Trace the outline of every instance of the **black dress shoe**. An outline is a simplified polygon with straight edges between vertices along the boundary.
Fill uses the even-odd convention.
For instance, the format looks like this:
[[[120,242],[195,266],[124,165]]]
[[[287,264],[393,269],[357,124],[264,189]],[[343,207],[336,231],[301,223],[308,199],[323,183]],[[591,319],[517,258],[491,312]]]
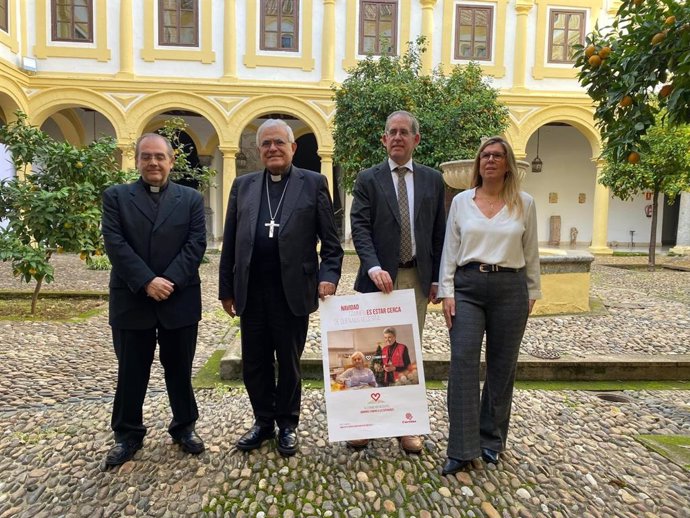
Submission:
[[[239,450],[248,451],[259,448],[264,441],[273,438],[275,434],[275,431],[273,427],[263,427],[256,425],[254,425],[240,438],[236,444],[236,446]]]
[[[182,450],[187,453],[192,454],[199,454],[203,452],[205,448],[204,444],[200,437],[196,433],[195,431],[191,431],[185,434],[184,434],[178,438],[173,438],[173,442],[180,445]]]
[[[279,430],[277,450],[284,456],[292,456],[298,451],[298,437],[295,429],[287,427]]]
[[[482,448],[482,457],[485,462],[493,464],[498,464],[499,458],[499,452],[488,448]]]
[[[465,469],[471,465],[471,461],[467,461],[455,459],[448,457],[442,469],[442,475],[448,475],[456,473]]]
[[[117,442],[109,451],[106,456],[105,461],[105,466],[118,466],[132,459],[135,454],[143,445],[143,441],[126,441],[124,442]]]

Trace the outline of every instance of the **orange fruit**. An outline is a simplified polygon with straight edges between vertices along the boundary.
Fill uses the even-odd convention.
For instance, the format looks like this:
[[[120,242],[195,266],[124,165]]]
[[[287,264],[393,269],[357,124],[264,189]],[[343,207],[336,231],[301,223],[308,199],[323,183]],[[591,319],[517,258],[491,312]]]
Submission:
[[[38,272],[37,271],[35,268],[30,268],[28,272],[29,273],[32,275],[34,275]]]
[[[644,0],[633,0],[634,5],[638,7],[642,5],[644,2]]]
[[[590,57],[588,61],[589,65],[593,68],[597,68],[601,65],[602,61],[602,60],[599,56],[595,54]]]
[[[599,52],[598,55],[603,61],[603,59],[607,59],[610,55],[612,50],[610,47],[606,46],[607,47],[603,47]]]
[[[640,157],[639,153],[633,151],[628,154],[627,158],[627,162],[631,164],[635,164],[639,163]]]
[[[665,30],[654,35],[651,41],[651,45],[656,45],[662,42],[666,39],[666,34]]]
[[[88,254],[85,252],[81,252],[79,258],[83,261],[87,258]]]
[[[667,84],[663,86],[659,92],[659,96],[660,98],[664,98],[668,97],[671,93],[673,89],[673,85],[671,84]]]
[[[594,45],[590,45],[585,49],[584,53],[587,58],[589,58],[595,54],[596,53],[596,49]]]
[[[619,103],[620,108],[621,107],[627,107],[632,105],[633,103],[633,98],[629,95],[625,95],[621,100]]]
[[[668,17],[667,17],[665,21],[665,25],[673,25],[676,21],[676,17],[672,15]]]
[[[80,161],[75,164],[75,166],[78,170],[79,169],[83,168],[83,163]]]

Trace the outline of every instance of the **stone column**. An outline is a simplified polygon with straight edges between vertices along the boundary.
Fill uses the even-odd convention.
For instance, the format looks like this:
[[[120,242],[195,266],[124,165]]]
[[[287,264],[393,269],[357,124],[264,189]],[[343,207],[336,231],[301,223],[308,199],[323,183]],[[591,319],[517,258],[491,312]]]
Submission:
[[[513,83],[511,90],[516,91],[526,91],[526,55],[528,28],[528,15],[534,4],[532,0],[516,0],[516,5],[515,7],[517,15],[516,32],[515,36],[514,49]]]
[[[223,57],[224,70],[223,81],[237,81],[237,76],[236,51],[237,47],[236,7],[236,0],[225,0],[224,5],[224,28]]]
[[[119,31],[120,45],[119,49],[120,67],[117,78],[132,78],[134,74],[133,47],[133,27],[132,0],[120,0],[120,27]]]
[[[336,35],[335,22],[335,0],[324,0],[324,7],[322,35],[322,48],[321,71],[321,83],[329,87],[334,81],[335,59],[335,39]]]
[[[676,245],[669,251],[679,255],[690,255],[690,192],[682,192],[679,201],[680,205],[678,219],[678,225],[676,243]]]
[[[223,156],[222,185],[222,221],[225,221],[225,216],[227,211],[230,191],[233,182],[236,176],[236,170],[235,155],[239,152],[239,148],[234,146],[229,147],[218,147]]]
[[[608,217],[610,193],[608,188],[599,183],[599,178],[604,166],[604,162],[600,160],[596,160],[596,176],[597,180],[595,186],[594,198],[593,202],[594,208],[592,238],[592,243],[588,250],[594,254],[605,255],[613,255],[613,250],[607,246],[607,237]]]
[[[122,139],[118,141],[117,146],[121,153],[121,169],[125,170],[129,169],[133,169],[136,167],[135,162],[135,139]]]
[[[333,198],[334,186],[333,169],[332,152],[318,152],[321,159],[321,173],[327,178],[329,190],[332,200]]]
[[[425,75],[430,75],[433,69],[433,35],[434,37],[433,11],[437,0],[420,0],[422,11],[422,24],[421,33],[426,39],[425,43],[428,49],[421,55],[421,73]]]

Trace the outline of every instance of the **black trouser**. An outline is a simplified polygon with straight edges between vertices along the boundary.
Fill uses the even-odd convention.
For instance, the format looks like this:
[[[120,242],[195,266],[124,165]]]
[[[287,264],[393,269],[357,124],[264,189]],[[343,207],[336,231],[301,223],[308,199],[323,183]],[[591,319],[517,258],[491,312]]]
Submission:
[[[112,328],[115,353],[118,359],[118,378],[111,423],[116,442],[142,440],[146,433],[146,428],[143,424],[142,407],[149,380],[151,367],[157,342],[160,346],[159,354],[161,363],[164,369],[165,382],[173,416],[168,429],[171,436],[177,438],[193,429],[199,415],[191,382],[192,365],[196,347],[198,324],[171,330],[160,327],[140,330]]]
[[[524,269],[517,272],[497,272],[483,273],[477,270],[458,269],[454,277],[456,313],[450,330],[451,358],[448,387],[449,436],[448,443],[448,456],[460,460],[470,460],[480,456],[482,447],[501,452],[505,449],[512,405],[513,385],[515,377],[520,346],[528,318],[528,291]],[[486,376],[480,398],[480,359],[483,335],[486,334]]]
[[[299,422],[301,398],[301,377],[300,358],[304,348],[308,326],[308,316],[295,316],[290,310],[284,294],[280,277],[275,275],[252,275],[250,277],[247,303],[240,320],[241,334],[243,379],[249,395],[257,425],[264,427],[273,427],[275,422],[279,428],[296,427]],[[278,378],[276,384],[275,373],[275,366],[276,359],[278,364]]]

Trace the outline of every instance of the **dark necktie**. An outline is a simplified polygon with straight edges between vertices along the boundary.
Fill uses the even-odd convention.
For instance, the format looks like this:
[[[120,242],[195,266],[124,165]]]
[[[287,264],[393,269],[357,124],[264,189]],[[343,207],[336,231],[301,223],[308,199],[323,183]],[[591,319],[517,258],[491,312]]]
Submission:
[[[395,170],[398,175],[398,199],[401,222],[400,259],[401,264],[411,261],[413,257],[412,252],[412,244],[408,196],[405,175],[408,170],[406,167],[397,167]]]

